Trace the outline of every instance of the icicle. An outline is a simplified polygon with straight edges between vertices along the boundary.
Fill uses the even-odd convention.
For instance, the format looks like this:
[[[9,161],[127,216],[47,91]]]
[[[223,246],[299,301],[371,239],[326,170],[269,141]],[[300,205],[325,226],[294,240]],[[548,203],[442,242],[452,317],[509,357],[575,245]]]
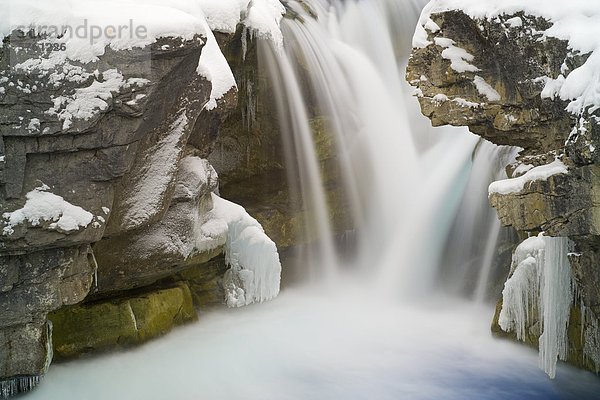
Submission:
[[[242,60],[245,61],[246,59],[247,52],[248,48],[248,40],[252,41],[254,39],[255,35],[254,31],[252,29],[248,29],[245,25],[242,29],[241,37],[242,53]]]
[[[93,278],[92,289],[97,292],[98,286],[98,265],[94,255],[93,251],[90,250],[88,253],[88,261],[92,264],[94,269],[93,272]]]
[[[503,292],[503,306],[499,318],[500,327],[505,331],[515,331],[519,340],[525,340],[527,326],[530,320],[530,313],[537,309],[537,303],[539,288],[537,274],[545,243],[541,237],[533,237],[527,239],[518,246],[514,252],[511,269],[512,274],[505,284]]]
[[[567,331],[571,306],[574,300],[571,270],[567,256],[568,252],[568,239],[547,237],[541,235],[526,240],[518,246],[513,257],[512,276],[507,280],[503,293],[503,306],[499,318],[500,327],[506,331],[514,331],[519,340],[526,340],[527,329],[535,322],[534,311],[541,327],[541,334],[539,340],[539,365],[551,378],[555,377],[557,359],[565,360],[567,356]]]
[[[555,378],[557,357],[566,361],[568,348],[567,335],[567,330],[569,322],[570,310],[573,300],[572,278],[570,265],[567,257],[568,251],[568,238],[550,238],[544,238],[546,245],[544,255],[543,268],[538,269],[538,274],[540,281],[540,321],[543,325],[543,330],[539,340],[539,360],[540,366],[551,378]]]
[[[580,305],[580,317],[581,321],[580,338],[581,342],[584,343],[585,327],[587,319],[586,316],[587,309],[583,300],[581,296],[578,292],[578,288],[575,284],[574,287],[576,294],[575,292],[574,298],[579,299]],[[586,358],[585,352],[583,352],[583,362],[585,362]]]
[[[530,313],[537,308],[537,288],[538,284],[537,279],[537,260],[530,256],[521,262],[515,270],[512,276],[506,283],[503,292],[503,307],[500,314],[499,323],[502,329],[506,331],[513,331],[517,334],[517,339],[524,341],[526,337],[526,332],[530,318]]]
[[[246,109],[247,109],[245,117],[246,121],[245,120],[247,128],[252,128],[256,120],[256,104],[257,102],[255,98],[254,91],[254,87],[253,83],[251,79],[246,79]]]
[[[20,393],[31,391],[33,388],[39,384],[41,377],[39,376],[19,376],[8,380],[0,381],[0,397],[4,399],[14,396]]]

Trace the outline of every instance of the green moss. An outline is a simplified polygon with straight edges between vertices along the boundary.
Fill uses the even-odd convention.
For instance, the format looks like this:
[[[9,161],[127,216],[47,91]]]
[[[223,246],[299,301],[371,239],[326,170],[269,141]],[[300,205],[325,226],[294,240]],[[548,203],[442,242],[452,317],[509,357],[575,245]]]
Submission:
[[[131,296],[123,298],[73,306],[64,308],[52,313],[48,317],[53,323],[53,340],[54,354],[56,359],[70,358],[81,354],[102,351],[139,344],[166,333],[175,326],[197,319],[190,291],[187,285],[182,284],[176,286]]]

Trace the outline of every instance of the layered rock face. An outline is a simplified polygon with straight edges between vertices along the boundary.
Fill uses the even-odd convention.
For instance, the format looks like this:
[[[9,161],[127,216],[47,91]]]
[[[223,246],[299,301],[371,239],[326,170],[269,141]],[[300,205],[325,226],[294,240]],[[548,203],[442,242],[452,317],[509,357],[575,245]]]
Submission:
[[[40,37],[17,32],[5,39],[0,55],[0,106],[3,110],[0,138],[0,396],[4,397],[33,388],[48,368],[54,353],[59,358],[139,343],[166,332],[175,325],[196,319],[196,309],[226,303],[223,279],[228,267],[222,254],[227,241],[229,216],[216,214],[213,192],[218,192],[218,175],[206,159],[212,151],[222,119],[236,110],[236,87],[217,99],[216,107],[207,107],[215,86],[196,70],[207,39],[158,38],[151,46],[115,51],[108,46],[95,62],[78,62],[66,57],[63,51],[46,52],[39,45]],[[278,291],[278,279],[268,291],[270,297]],[[247,293],[246,303],[256,300]]]
[[[219,253],[224,243],[223,237],[199,237],[197,232],[211,203],[210,193],[216,188],[217,180],[213,168],[195,155],[197,150],[187,144],[191,135],[204,135],[196,127],[211,90],[211,84],[195,72],[203,46],[203,40],[163,39],[146,48],[115,52],[108,48],[98,61],[84,64],[71,61],[55,53],[43,53],[34,37],[25,36],[17,41],[6,39],[0,55],[2,126],[0,138],[0,210],[2,214],[0,245],[0,379],[43,375],[51,359],[51,329],[45,318],[48,312],[81,302],[91,292],[96,296],[148,285],[190,265],[203,263]]]
[[[416,89],[416,95],[423,113],[436,125],[467,126],[474,133],[498,145],[519,146],[521,150],[515,163],[508,167],[509,180],[490,185],[490,202],[496,209],[502,224],[516,228],[523,239],[539,235],[570,238],[569,259],[574,292],[565,295],[573,296],[568,331],[569,355],[560,355],[571,363],[595,370],[600,367],[597,329],[600,312],[600,282],[598,258],[600,249],[599,190],[598,172],[600,167],[596,149],[599,129],[596,107],[583,101],[560,94],[561,86],[573,71],[580,72],[590,55],[575,50],[568,42],[547,33],[555,22],[536,13],[519,11],[489,13],[480,16],[454,7],[452,2],[437,1],[430,4],[418,25],[406,78]],[[537,293],[528,307],[531,317],[525,322],[527,334],[519,338],[536,346],[549,322],[538,319],[536,305],[542,294]],[[519,259],[515,253],[511,274],[516,277],[518,268],[525,269],[527,256]],[[497,324],[502,304],[500,303],[494,324],[494,331],[506,334]],[[527,253],[534,259],[540,254]]]

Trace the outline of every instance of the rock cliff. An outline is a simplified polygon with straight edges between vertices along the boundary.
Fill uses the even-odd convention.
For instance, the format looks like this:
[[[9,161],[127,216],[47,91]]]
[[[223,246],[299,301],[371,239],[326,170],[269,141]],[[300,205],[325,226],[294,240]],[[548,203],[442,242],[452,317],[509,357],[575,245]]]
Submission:
[[[0,280],[0,327],[5,338],[0,345],[0,379],[43,375],[52,357],[51,345],[39,346],[50,341],[50,327],[46,321],[46,313],[82,301],[91,290],[96,293],[142,286],[169,275],[169,269],[191,258],[175,253],[172,261],[161,262],[162,270],[148,263],[152,255],[133,248],[131,242],[154,224],[167,223],[170,205],[186,204],[184,197],[177,198],[178,167],[191,157],[193,152],[186,144],[210,95],[211,84],[194,73],[202,48],[202,41],[166,38],[145,49],[136,49],[116,52],[109,49],[96,63],[80,63],[58,58],[57,53],[42,54],[34,37],[26,36],[16,44],[6,39],[0,57],[3,91],[0,101],[2,111],[0,195],[1,199]],[[191,211],[212,188],[208,183],[188,203]],[[128,271],[127,256],[136,251],[140,270]],[[109,248],[111,240],[121,244],[120,250]],[[113,263],[115,255],[121,261]]]
[[[285,9],[278,1],[260,0],[233,11],[230,4],[206,3],[207,10],[184,9],[186,18],[177,23],[182,11],[169,8],[159,10],[180,32],[161,34],[162,21],[147,21],[156,37],[130,46],[108,42],[95,46],[17,29],[5,32],[0,54],[0,316],[0,398],[31,390],[48,369],[51,361],[140,344],[165,333],[177,325],[196,320],[198,312],[219,305],[239,306],[272,298],[278,293],[281,267],[276,246],[284,251],[313,240],[303,228],[306,211],[291,199],[270,83],[258,63],[258,42],[276,47],[281,45],[277,30]],[[313,128],[322,143],[322,165],[333,159],[331,140],[318,119]],[[347,208],[336,207],[336,230],[342,232],[348,227]],[[245,239],[261,245],[261,257],[243,257]],[[340,196],[335,177],[330,178],[330,197],[336,201]],[[215,192],[244,206],[257,222],[241,208],[218,197]],[[81,15],[91,15],[87,5],[81,5]],[[123,15],[136,14],[124,6]],[[25,2],[23,7],[42,7]],[[58,45],[47,50],[46,42]],[[88,7],[103,6],[92,1]]]
[[[497,211],[502,224],[517,229],[522,239],[539,235],[569,238],[569,258],[573,292],[565,292],[572,307],[566,335],[570,352],[560,356],[571,363],[596,371],[600,368],[597,325],[600,315],[600,287],[598,261],[600,246],[598,182],[599,161],[597,152],[600,128],[595,100],[585,94],[585,84],[593,88],[594,80],[581,73],[596,67],[589,61],[594,52],[581,47],[564,33],[570,29],[561,13],[573,18],[582,15],[576,8],[570,14],[552,1],[544,11],[531,6],[519,6],[511,2],[500,4],[438,0],[430,3],[424,11],[416,31],[406,78],[415,88],[422,112],[436,125],[466,126],[474,133],[495,144],[521,147],[516,161],[508,168],[509,180],[490,185],[490,203]],[[544,301],[539,287],[522,287],[525,300],[529,291],[536,292],[527,306],[530,317],[525,319],[526,337],[518,337],[537,347],[548,321],[538,317],[536,305]],[[525,259],[515,253],[511,270],[512,288],[525,269]],[[493,328],[499,334],[507,334],[497,323],[503,305],[500,301]],[[574,78],[582,81],[581,91],[573,94]],[[527,254],[535,259],[538,249]],[[513,338],[519,334],[508,328]]]
[[[0,54],[0,310],[0,398],[33,389],[54,359],[141,343],[166,332],[174,326],[197,318],[196,310],[228,302],[228,288],[244,299],[243,304],[270,299],[278,292],[280,267],[275,246],[251,217],[213,194],[219,191],[219,178],[210,161],[223,120],[244,120],[233,76],[223,55],[229,46],[240,47],[242,34],[253,51],[259,36],[276,42],[270,30],[256,24],[250,4],[225,25],[192,9],[180,27],[176,20],[171,21],[183,34],[159,34],[142,43],[126,46],[108,42],[90,47],[80,42],[19,29],[4,32]],[[265,295],[254,296],[236,274],[244,268],[246,277],[258,266],[236,259],[236,270],[227,272],[231,258],[227,248],[236,237],[227,230],[236,223],[236,233],[251,227],[253,235],[269,249],[273,271],[261,271],[262,276],[272,276],[269,282],[251,283]],[[276,28],[284,7],[274,2],[272,25]],[[230,166],[238,155],[235,151],[219,158]],[[282,166],[273,152],[266,155],[266,163]],[[178,10],[164,9],[164,18],[182,15]],[[161,29],[161,22],[149,21],[154,33]],[[249,74],[246,78],[249,86],[257,77]],[[227,183],[228,169],[220,167]],[[264,7],[267,2],[255,2],[256,7]],[[82,57],[91,50],[94,57]],[[25,3],[22,7],[42,7]]]

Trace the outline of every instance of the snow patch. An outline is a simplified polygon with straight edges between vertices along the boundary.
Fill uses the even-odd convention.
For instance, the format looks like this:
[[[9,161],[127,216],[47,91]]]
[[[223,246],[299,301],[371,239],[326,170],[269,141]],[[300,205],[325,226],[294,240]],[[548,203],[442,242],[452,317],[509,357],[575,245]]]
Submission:
[[[412,41],[412,46],[415,48],[424,48],[433,43],[428,40],[428,35],[427,31],[434,33],[438,32],[440,28],[430,17],[431,12],[430,11],[434,5],[432,1],[423,8],[419,21],[416,26],[414,35]]]
[[[220,49],[212,31],[209,30],[207,42],[202,51],[197,69],[197,73],[207,79],[212,85],[210,97],[208,103],[204,106],[208,110],[214,110],[218,105],[217,101],[223,97],[230,90],[237,87],[233,73],[228,63]]]
[[[509,19],[504,22],[509,26],[513,28],[520,27],[523,25],[523,22],[521,18],[517,16]]]
[[[449,100],[448,96],[447,96],[444,94],[440,93],[433,96],[432,100],[439,103],[444,102]]]
[[[118,93],[122,87],[127,87],[134,84],[139,85],[150,82],[142,78],[125,80],[122,74],[115,69],[111,69],[103,72],[101,81],[95,79],[90,86],[76,89],[74,94],[70,96],[59,96],[54,99],[54,104],[50,109],[46,111],[46,115],[56,115],[59,119],[63,121],[63,130],[70,128],[75,120],[88,120],[98,113],[98,111],[106,111],[109,107],[109,102],[112,98],[114,93]]]
[[[522,191],[527,183],[534,181],[546,180],[551,176],[561,174],[567,174],[568,170],[564,163],[557,158],[551,163],[529,169],[524,175],[514,178],[492,182],[489,187],[489,194],[504,194],[517,193]]]
[[[458,97],[455,98],[451,100],[460,106],[468,108],[478,108],[483,106],[485,104],[481,103],[478,103],[469,101],[465,99]]]
[[[482,78],[479,76],[475,76],[473,81],[479,93],[484,96],[490,101],[499,101],[501,98],[500,94],[490,85]]]
[[[520,163],[515,169],[513,173],[515,175],[520,176],[524,174],[534,168],[534,165],[530,164]]]
[[[30,132],[37,132],[40,130],[41,122],[39,119],[35,118],[31,119],[27,127],[27,130]]]
[[[549,98],[553,100],[560,95],[560,92],[565,82],[565,77],[561,74],[555,79],[547,77],[541,77],[545,81],[545,85],[541,93],[541,98],[546,99],[544,98]]]
[[[86,227],[93,221],[93,215],[89,212],[64,200],[64,198],[49,192],[49,187],[44,185],[27,193],[25,205],[20,209],[10,212],[4,213],[3,218],[6,224],[3,230],[3,235],[13,235],[15,226],[28,222],[33,226],[38,226],[47,221],[54,221],[47,227],[52,230],[58,230],[64,232],[69,232],[77,230],[82,227]]]
[[[434,37],[434,43],[439,46],[445,48],[452,46],[455,43],[452,39],[440,37],[436,37],[435,39]]]
[[[437,103],[441,103],[449,101],[453,102],[462,107],[471,108],[478,108],[484,105],[480,103],[471,102],[463,98],[457,97],[451,99],[444,94],[440,93],[432,97],[432,100]],[[422,91],[421,94],[422,97]]]
[[[206,20],[211,30],[230,34],[235,32],[238,24],[239,24],[247,10],[250,0],[199,0],[200,6],[206,16]]]
[[[455,41],[448,38],[436,38],[435,43],[444,49],[441,54],[442,58],[449,60],[451,63],[451,68],[457,72],[461,73],[466,72],[476,72],[480,69],[469,63],[474,60],[474,56],[469,53],[465,50],[459,47],[455,46]]]

